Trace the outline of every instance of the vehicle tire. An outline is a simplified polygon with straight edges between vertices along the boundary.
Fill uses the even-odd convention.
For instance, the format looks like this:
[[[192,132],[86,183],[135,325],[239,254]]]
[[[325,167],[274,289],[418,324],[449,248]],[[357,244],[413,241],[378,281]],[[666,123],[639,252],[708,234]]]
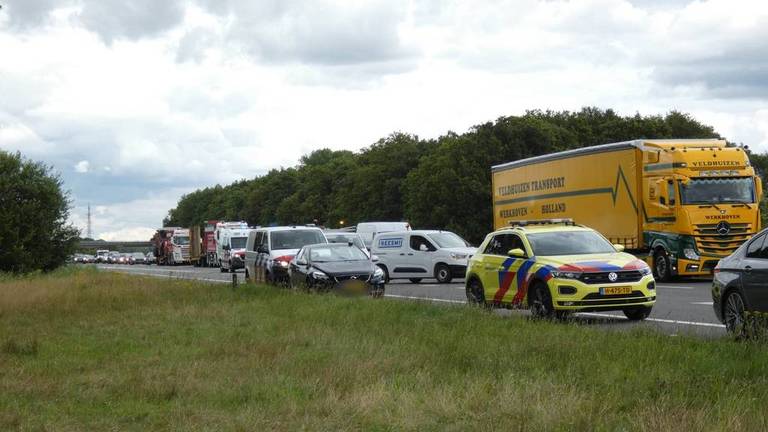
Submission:
[[[487,306],[485,298],[484,288],[480,280],[474,277],[468,280],[465,285],[466,291],[467,300],[470,305],[486,307]]]
[[[245,271],[245,283],[250,283],[250,277],[249,272],[246,266]]]
[[[385,278],[385,283],[389,283],[390,281],[390,279],[388,271],[385,265],[377,264],[377,268],[378,266],[384,273]]]
[[[669,282],[671,279],[671,264],[667,253],[663,249],[659,249],[654,253],[653,260],[653,269],[654,275],[656,280],[660,282]]]
[[[236,271],[233,266],[231,262],[231,260],[228,265],[229,265],[228,271],[230,272],[228,273],[235,273]]]
[[[549,319],[555,316],[555,311],[552,302],[551,294],[547,285],[542,282],[538,281],[533,284],[528,293],[528,305],[533,317],[539,319]]]
[[[745,303],[743,297],[739,292],[734,290],[728,293],[723,304],[723,319],[726,329],[729,333],[738,337],[743,337],[746,333],[747,322],[745,313],[746,311]]]
[[[639,307],[635,308],[624,309],[623,312],[627,318],[631,321],[641,321],[646,319],[650,314],[652,310],[652,307]]]
[[[224,273],[227,272],[227,269],[224,268],[221,261],[219,261],[219,262],[220,273]]]
[[[422,280],[422,278],[409,278],[409,281],[415,284],[419,284]]]
[[[450,269],[447,265],[443,264],[438,264],[435,268],[435,277],[439,283],[450,283],[452,279],[452,274]]]

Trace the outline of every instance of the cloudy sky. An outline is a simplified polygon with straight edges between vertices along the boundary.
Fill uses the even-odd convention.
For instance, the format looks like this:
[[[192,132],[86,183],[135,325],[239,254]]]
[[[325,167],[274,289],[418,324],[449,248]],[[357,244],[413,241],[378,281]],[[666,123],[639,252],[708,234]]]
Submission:
[[[532,109],[578,110],[583,105],[614,109],[623,114],[662,114],[674,109],[689,112],[731,140],[768,151],[768,2],[729,0],[693,1],[671,0],[513,0],[507,1],[371,0],[0,0],[0,147],[52,165],[61,175],[74,200],[72,222],[84,229],[87,203],[92,205],[94,236],[109,239],[146,239],[181,195],[200,187],[253,177],[275,167],[295,165],[301,155],[320,147],[357,150],[396,130],[433,138],[449,130],[463,132],[472,125]]]

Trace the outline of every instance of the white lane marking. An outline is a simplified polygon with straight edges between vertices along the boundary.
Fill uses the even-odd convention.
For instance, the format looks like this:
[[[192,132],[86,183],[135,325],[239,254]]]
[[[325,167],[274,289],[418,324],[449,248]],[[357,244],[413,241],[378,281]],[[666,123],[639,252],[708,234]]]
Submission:
[[[441,299],[425,297],[409,296],[390,294],[385,294],[384,297],[399,298],[401,299],[418,300],[449,303],[458,304],[466,304],[466,301],[453,300],[447,299]]]
[[[713,302],[709,301],[711,302],[690,302],[690,304],[695,305],[703,305],[712,306],[713,304]]]
[[[672,289],[690,290],[694,289],[694,287],[684,286],[677,286],[661,285],[657,285],[657,288]]]
[[[697,322],[677,320],[673,320],[654,318],[646,318],[645,321],[657,322],[671,324],[686,325],[708,327],[725,328],[725,325],[712,323]],[[622,316],[602,313],[578,313],[578,315],[587,316],[601,317],[614,318],[623,318]]]

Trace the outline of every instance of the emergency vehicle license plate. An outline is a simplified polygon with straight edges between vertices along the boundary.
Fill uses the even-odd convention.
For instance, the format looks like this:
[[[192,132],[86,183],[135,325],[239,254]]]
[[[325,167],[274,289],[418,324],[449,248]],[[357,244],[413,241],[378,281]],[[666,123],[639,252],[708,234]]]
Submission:
[[[600,288],[600,295],[614,295],[631,294],[633,289],[629,286],[618,286],[616,287],[606,287]]]

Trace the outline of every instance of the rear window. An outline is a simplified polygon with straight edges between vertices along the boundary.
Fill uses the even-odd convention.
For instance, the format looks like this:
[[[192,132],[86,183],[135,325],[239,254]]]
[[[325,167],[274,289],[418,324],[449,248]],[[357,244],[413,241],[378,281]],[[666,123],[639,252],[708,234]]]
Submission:
[[[312,244],[328,243],[320,230],[287,230],[285,231],[275,231],[270,233],[270,239],[271,249],[275,250],[286,249],[299,249],[304,246]]]

